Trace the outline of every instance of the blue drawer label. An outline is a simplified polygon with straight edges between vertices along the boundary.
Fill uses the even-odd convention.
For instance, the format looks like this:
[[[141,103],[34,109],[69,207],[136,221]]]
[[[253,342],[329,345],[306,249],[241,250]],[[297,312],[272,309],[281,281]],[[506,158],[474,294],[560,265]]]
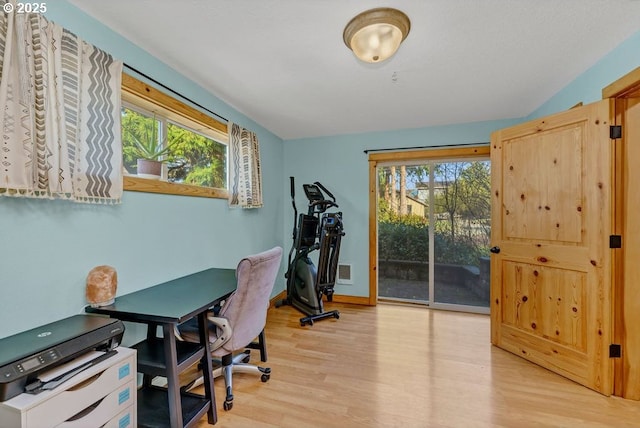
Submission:
[[[119,405],[129,400],[130,396],[130,392],[129,388],[127,388],[119,393],[118,402]]]
[[[130,374],[130,367],[129,363],[127,363],[119,368],[119,379],[122,379],[126,377]]]
[[[121,418],[120,417],[119,424],[119,428],[125,428],[129,426],[130,426],[130,414],[128,413]]]

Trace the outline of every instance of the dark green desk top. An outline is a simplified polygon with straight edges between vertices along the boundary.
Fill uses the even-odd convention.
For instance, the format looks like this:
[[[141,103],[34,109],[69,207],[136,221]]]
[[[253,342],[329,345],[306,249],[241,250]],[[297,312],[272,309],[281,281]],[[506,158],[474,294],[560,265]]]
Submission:
[[[115,302],[111,305],[96,308],[86,307],[86,312],[104,314],[126,321],[139,322],[170,323],[182,323],[209,308],[217,302],[232,293],[236,288],[235,269],[226,269],[212,268],[172,280],[128,294],[116,297]]]

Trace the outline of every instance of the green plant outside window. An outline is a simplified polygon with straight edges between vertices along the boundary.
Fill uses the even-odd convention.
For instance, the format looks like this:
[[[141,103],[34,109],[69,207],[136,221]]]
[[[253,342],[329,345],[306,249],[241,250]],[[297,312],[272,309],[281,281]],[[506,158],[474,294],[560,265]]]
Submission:
[[[226,145],[181,126],[173,123],[167,123],[169,147],[167,156],[169,160],[167,163],[168,167],[168,181],[172,182],[219,188],[226,188]]]
[[[133,175],[137,174],[137,158],[162,160],[167,166],[166,180],[170,182],[225,189],[227,184],[226,175],[226,146],[208,137],[179,124],[171,122],[162,117],[157,117],[152,114],[145,114],[138,110],[122,107],[122,128],[123,164],[128,174]]]

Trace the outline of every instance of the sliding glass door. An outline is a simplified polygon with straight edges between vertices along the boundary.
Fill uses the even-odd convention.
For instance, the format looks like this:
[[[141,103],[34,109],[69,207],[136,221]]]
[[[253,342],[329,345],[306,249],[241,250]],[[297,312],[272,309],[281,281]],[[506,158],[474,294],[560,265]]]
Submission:
[[[490,185],[490,163],[488,158],[452,159],[377,164],[377,213],[378,299],[405,301],[448,309],[488,312],[489,302]]]

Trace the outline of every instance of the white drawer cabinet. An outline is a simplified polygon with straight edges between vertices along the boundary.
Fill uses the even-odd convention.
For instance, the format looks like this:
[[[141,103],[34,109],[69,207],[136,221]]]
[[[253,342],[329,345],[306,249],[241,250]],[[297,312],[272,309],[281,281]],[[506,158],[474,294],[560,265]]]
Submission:
[[[113,418],[101,428],[127,428],[136,426],[136,409],[135,405],[132,405]]]
[[[79,428],[109,426],[121,428],[137,426],[136,419],[137,380],[136,353],[133,349],[118,347],[118,354],[84,371],[50,391],[44,391],[36,395],[22,394],[0,404],[0,428],[41,428],[50,427]],[[44,380],[51,378],[100,355],[98,352],[91,352],[40,377]]]

